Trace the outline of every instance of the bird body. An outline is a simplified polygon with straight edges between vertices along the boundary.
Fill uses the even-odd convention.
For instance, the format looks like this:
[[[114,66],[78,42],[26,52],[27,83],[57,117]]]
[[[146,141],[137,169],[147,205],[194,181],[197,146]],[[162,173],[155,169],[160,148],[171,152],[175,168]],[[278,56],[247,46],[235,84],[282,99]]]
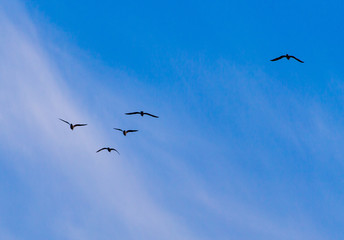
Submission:
[[[72,130],[76,127],[81,126],[85,126],[88,124],[75,124],[69,123],[69,122],[59,118],[59,120],[60,120],[68,124],[69,125],[71,130]]]
[[[135,112],[125,113],[126,115],[130,115],[139,114],[143,117],[145,115],[146,115],[156,118],[160,118],[157,116],[149,113],[143,112],[145,111],[141,111],[139,112]]]
[[[304,63],[304,62],[294,56],[293,56],[286,54],[287,55],[283,55],[274,59],[270,60],[271,61],[276,61],[281,59],[285,57],[286,58],[288,59],[286,60],[290,60],[290,58],[293,58],[298,61],[302,63]]]
[[[106,149],[105,147],[100,149],[97,151],[97,153],[103,150],[107,150],[108,152],[115,151],[119,154],[121,154],[114,148],[107,147]]]
[[[126,134],[132,132],[136,132],[139,130],[123,130],[118,128],[114,128],[114,129],[122,132],[124,136],[128,135]]]

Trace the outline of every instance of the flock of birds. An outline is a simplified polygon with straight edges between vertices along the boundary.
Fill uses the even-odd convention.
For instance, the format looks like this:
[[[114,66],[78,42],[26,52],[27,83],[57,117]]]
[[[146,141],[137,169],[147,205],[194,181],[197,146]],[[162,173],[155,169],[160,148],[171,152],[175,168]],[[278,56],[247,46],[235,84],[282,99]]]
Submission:
[[[293,56],[286,54],[279,57],[275,58],[269,61],[276,61],[286,57],[287,60],[291,60],[289,59],[292,58],[302,63],[304,63],[303,61]],[[142,116],[147,115],[151,117],[158,118],[159,118],[158,116],[142,111],[138,112],[134,112],[124,113],[127,115],[134,115],[138,114]],[[70,126],[71,131],[72,130],[76,127],[82,126],[86,126],[88,124],[74,124],[70,123],[67,121],[59,118],[59,120],[60,120],[66,123]],[[114,128],[114,130],[117,130],[122,132],[125,137],[128,133],[138,132],[137,131],[139,130],[125,130],[118,128]],[[118,153],[119,155],[119,151],[117,149],[108,147],[104,147],[96,151],[97,153],[101,151],[106,150],[109,152],[114,151]]]
[[[127,115],[134,115],[138,114],[142,116],[147,115],[151,117],[158,118],[160,118],[157,116],[149,113],[143,112],[145,111],[141,111],[139,112],[134,112],[124,113]],[[75,127],[86,126],[88,125],[86,124],[73,124],[63,119],[60,118],[58,119],[68,124],[71,130],[74,130]],[[114,151],[120,154],[118,150],[114,148],[106,147],[105,147],[96,151],[97,153],[101,151],[106,150],[109,152]],[[123,130],[119,128],[114,128],[114,129],[122,132],[125,137],[128,134],[126,133],[136,132],[139,130]]]

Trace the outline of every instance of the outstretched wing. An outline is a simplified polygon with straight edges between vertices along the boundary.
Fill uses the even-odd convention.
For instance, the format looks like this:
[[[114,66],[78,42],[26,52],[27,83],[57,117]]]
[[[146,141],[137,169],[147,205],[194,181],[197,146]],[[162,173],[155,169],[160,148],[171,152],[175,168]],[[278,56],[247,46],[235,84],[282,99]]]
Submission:
[[[293,56],[289,56],[291,57],[298,61],[302,63],[304,63],[304,62],[297,58]]]
[[[131,112],[129,113],[124,113],[127,115],[140,114],[140,112]]]
[[[74,127],[81,126],[86,126],[88,124],[75,124]]]
[[[286,56],[284,55],[281,56],[276,58],[269,61],[276,61],[281,59]]]
[[[139,130],[127,130],[128,134],[130,132],[137,132]]]
[[[59,118],[59,120],[60,120],[68,124],[69,126],[70,124],[70,123],[64,120]]]
[[[118,128],[114,128],[112,129],[118,130],[123,132],[123,130]]]
[[[102,148],[98,150],[97,153],[103,150],[108,149],[106,148]]]
[[[120,156],[120,154],[116,149],[112,148],[110,148],[110,152],[112,150],[116,151]]]
[[[147,113],[143,113],[145,114],[155,118],[159,118],[160,117]]]

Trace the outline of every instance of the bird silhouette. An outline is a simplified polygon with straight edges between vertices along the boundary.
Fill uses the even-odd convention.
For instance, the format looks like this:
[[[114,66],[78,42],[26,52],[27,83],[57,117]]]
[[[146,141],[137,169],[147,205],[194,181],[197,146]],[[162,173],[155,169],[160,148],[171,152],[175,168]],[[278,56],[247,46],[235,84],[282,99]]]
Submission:
[[[126,115],[130,115],[139,114],[143,117],[145,115],[147,115],[155,118],[159,118],[159,117],[152,114],[141,111],[139,112],[135,112],[125,113]]]
[[[286,57],[288,61],[290,58],[293,58],[298,61],[302,63],[304,63],[304,62],[294,56],[293,56],[286,54],[287,55],[283,55],[274,59],[270,60],[271,61],[276,61],[281,59],[285,57],[285,59]]]
[[[88,124],[72,124],[67,121],[64,120],[59,118],[59,120],[60,120],[68,124],[69,126],[70,124],[70,129],[72,130],[76,127],[81,126],[85,126]]]
[[[107,147],[106,149],[105,147],[100,149],[97,151],[97,153],[103,150],[108,150],[108,152],[115,151],[119,154],[120,154],[116,149]]]
[[[114,128],[114,129],[122,132],[124,136],[128,135],[126,134],[132,132],[136,132],[139,130],[123,130],[118,128]]]

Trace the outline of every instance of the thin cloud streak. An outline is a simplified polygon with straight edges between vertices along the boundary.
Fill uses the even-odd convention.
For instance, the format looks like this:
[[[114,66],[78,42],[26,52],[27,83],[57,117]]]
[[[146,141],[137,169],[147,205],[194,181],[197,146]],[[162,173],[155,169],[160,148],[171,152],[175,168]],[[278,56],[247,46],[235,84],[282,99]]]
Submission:
[[[224,123],[212,118],[213,124],[207,126],[209,134],[204,134],[203,138],[212,139],[213,132],[220,128],[224,132],[217,136],[218,147],[211,146],[213,157],[206,158],[211,164],[202,161],[198,163],[204,169],[215,169],[194,178],[191,189],[195,191],[192,195],[200,196],[199,201],[204,202],[205,209],[210,208],[219,214],[224,221],[228,220],[228,226],[236,226],[244,232],[257,233],[249,236],[259,239],[286,239],[291,236],[295,239],[325,239],[329,236],[336,236],[339,232],[333,233],[319,227],[322,223],[317,219],[332,208],[327,202],[328,193],[324,195],[324,190],[331,188],[332,194],[339,195],[331,186],[331,182],[338,177],[338,173],[343,170],[341,160],[344,153],[340,147],[344,140],[340,135],[344,132],[339,121],[336,121],[331,110],[317,98],[297,94],[281,84],[277,79],[273,80],[260,71],[249,72],[244,69],[239,69],[225,61],[218,62],[216,67],[183,60],[177,63],[181,78],[185,78],[185,88],[192,89],[190,98],[197,102],[212,102],[212,113],[202,114],[209,119],[213,113]],[[308,212],[314,205],[323,204],[327,210]],[[325,178],[321,185],[319,175],[333,175],[332,179]],[[224,95],[212,96],[211,92],[221,92],[216,89],[221,88]],[[206,183],[199,180],[206,175],[214,174],[214,176],[205,178]],[[307,202],[315,196],[319,197],[310,204]],[[187,80],[197,78],[197,84]],[[203,92],[198,96],[192,96],[198,92]],[[222,174],[228,177],[215,177]],[[203,125],[202,131],[206,131]],[[273,204],[272,208],[268,203]]]

